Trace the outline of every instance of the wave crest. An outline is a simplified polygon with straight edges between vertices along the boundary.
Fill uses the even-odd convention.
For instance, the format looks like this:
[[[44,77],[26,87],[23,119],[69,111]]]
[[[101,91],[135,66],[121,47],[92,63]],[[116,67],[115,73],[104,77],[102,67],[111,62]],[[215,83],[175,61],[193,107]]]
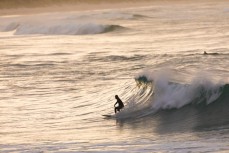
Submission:
[[[26,24],[22,24],[16,27],[15,35],[22,35],[35,34],[54,35],[82,35],[95,34],[99,34],[113,31],[123,27],[116,25],[105,25],[93,23],[81,23],[77,24],[73,23],[63,23],[61,24],[40,24],[36,25]]]

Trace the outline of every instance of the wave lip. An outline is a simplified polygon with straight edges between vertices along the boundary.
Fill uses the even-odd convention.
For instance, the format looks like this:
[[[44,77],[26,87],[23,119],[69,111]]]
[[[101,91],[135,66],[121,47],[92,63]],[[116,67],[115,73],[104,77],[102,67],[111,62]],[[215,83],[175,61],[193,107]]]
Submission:
[[[16,29],[15,33],[13,34],[18,35],[30,35],[35,34],[54,35],[81,35],[98,34],[105,33],[113,31],[124,27],[117,25],[107,25],[92,23],[81,23],[75,24],[77,23],[71,23],[53,24],[55,23],[39,24],[15,24],[16,23],[12,24],[17,26],[13,26],[7,25],[9,26],[8,31]]]

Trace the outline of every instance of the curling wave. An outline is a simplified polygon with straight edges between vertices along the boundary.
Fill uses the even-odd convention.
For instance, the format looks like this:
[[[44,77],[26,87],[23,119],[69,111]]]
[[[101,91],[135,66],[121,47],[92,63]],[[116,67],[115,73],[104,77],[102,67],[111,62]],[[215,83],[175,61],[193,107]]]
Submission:
[[[31,35],[35,34],[52,35],[79,35],[98,34],[105,33],[113,31],[120,29],[123,29],[124,27],[117,25],[106,25],[94,23],[52,23],[36,24],[22,23],[12,22],[5,26],[1,31],[7,32],[8,31],[15,31],[14,34],[17,35]]]
[[[115,115],[118,119],[133,118],[141,118],[145,116],[152,115],[159,112],[161,110],[177,110],[181,109],[186,106],[195,107],[207,107],[213,104],[218,103],[228,103],[226,104],[228,107],[229,95],[229,84],[222,84],[214,83],[211,81],[204,78],[200,78],[198,77],[193,79],[193,81],[189,84],[170,82],[166,76],[167,75],[160,75],[150,76],[146,74],[141,74],[135,78],[136,84],[137,82],[137,86],[132,92],[132,94],[129,99],[126,100],[127,102],[124,110]]]

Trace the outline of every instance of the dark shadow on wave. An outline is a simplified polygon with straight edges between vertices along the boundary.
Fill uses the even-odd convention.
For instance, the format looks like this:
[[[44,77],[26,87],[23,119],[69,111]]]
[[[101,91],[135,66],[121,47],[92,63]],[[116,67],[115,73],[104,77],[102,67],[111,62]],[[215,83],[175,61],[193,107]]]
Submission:
[[[207,53],[205,50],[203,54],[204,55],[220,55],[220,54],[216,52],[212,53]]]
[[[197,107],[198,112],[200,112],[198,119],[198,123],[195,127],[195,128],[193,129],[202,131],[200,130],[212,129],[229,125],[229,84],[226,84],[221,90],[223,91],[222,95],[214,102],[208,105],[205,105],[203,104]]]
[[[151,18],[149,16],[137,14],[134,14],[133,16],[134,18],[132,19],[144,19]]]
[[[144,59],[146,56],[142,55],[134,54],[136,55],[131,56],[127,57],[129,56],[114,55],[106,56],[104,59],[104,61],[108,62],[112,61],[112,62],[116,61],[117,62],[123,61],[127,62],[128,61],[135,61]]]
[[[109,27],[108,25],[102,33],[105,33],[115,31],[121,31],[129,29],[128,28],[118,25],[109,25]]]

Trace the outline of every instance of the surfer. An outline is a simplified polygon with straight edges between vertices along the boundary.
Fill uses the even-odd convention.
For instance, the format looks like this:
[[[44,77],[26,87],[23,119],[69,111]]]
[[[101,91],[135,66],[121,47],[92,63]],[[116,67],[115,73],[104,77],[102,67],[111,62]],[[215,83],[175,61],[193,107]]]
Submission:
[[[114,104],[115,110],[114,108],[115,114],[118,110],[119,112],[123,107],[124,109],[124,105],[120,98],[119,99],[118,95],[115,95],[115,97],[117,100],[118,101]],[[118,104],[118,106],[115,105]]]
[[[219,53],[207,53],[205,50],[203,54],[204,55],[219,55]]]

